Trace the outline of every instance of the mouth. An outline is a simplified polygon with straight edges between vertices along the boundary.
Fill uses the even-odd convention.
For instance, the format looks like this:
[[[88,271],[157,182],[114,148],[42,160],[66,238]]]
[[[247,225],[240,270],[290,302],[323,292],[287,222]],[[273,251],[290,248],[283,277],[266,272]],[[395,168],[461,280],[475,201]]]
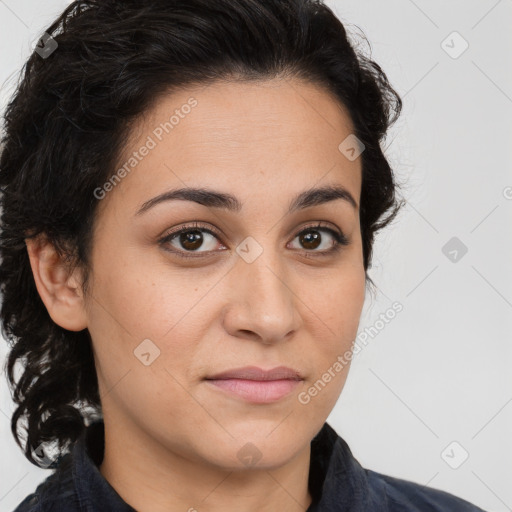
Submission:
[[[205,378],[206,382],[222,392],[239,397],[248,402],[256,404],[260,404],[277,402],[288,395],[304,380],[299,372],[290,368],[282,366],[267,370],[252,366],[228,370]]]

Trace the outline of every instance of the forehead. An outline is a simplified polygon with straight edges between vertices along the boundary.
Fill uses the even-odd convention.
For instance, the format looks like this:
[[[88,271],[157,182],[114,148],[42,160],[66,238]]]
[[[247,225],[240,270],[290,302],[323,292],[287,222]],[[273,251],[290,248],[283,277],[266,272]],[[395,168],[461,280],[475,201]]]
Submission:
[[[215,82],[209,85],[178,90],[163,96],[134,124],[130,139],[120,157],[117,168],[124,166],[128,171],[116,188],[116,193],[121,190],[125,201],[140,203],[151,196],[178,186],[221,187],[238,195],[237,190],[266,198],[272,189],[281,191],[308,188],[318,185],[337,182],[346,187],[358,203],[361,183],[361,159],[349,160],[339,149],[339,145],[354,132],[352,122],[344,107],[329,93],[318,86],[301,81],[276,79],[256,82]]]

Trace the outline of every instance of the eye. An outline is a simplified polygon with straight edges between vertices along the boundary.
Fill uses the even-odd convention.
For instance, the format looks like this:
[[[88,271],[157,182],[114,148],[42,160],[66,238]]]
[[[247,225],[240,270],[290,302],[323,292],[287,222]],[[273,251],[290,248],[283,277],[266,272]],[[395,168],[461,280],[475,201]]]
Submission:
[[[185,254],[188,253],[201,253],[215,251],[215,244],[214,240],[218,238],[218,234],[198,223],[186,226],[170,233],[159,241],[163,245],[170,244],[173,249],[166,249],[180,256],[187,257],[195,257],[195,254]],[[206,249],[199,252],[200,248]],[[202,254],[198,254],[200,257]]]
[[[165,249],[180,257],[198,257],[205,256],[209,253],[216,252],[215,247],[219,242],[219,234],[199,223],[195,223],[191,225],[184,226],[166,235],[159,242]],[[331,254],[340,250],[342,246],[348,245],[349,241],[341,231],[326,227],[320,223],[305,228],[296,235],[293,240],[298,239],[303,249],[308,253],[312,252],[318,256],[325,256]],[[225,250],[228,248],[220,242],[221,250]],[[326,237],[320,233],[326,233],[330,236]],[[317,250],[320,246],[323,250]]]
[[[324,256],[340,250],[342,246],[348,245],[349,241],[342,232],[326,227],[321,224],[311,225],[302,230],[294,239],[298,239],[301,246],[309,252],[318,253],[318,256]],[[328,237],[323,236],[322,233],[328,233]],[[325,250],[317,250],[319,247]]]

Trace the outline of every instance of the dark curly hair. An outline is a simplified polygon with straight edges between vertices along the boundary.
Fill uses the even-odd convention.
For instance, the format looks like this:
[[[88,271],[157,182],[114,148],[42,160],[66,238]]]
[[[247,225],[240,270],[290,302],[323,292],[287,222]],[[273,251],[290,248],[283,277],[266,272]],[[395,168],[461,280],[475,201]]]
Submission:
[[[50,443],[58,443],[60,459],[95,414],[102,416],[90,334],[87,329],[75,333],[62,328],[53,321],[37,292],[24,239],[43,235],[72,267],[79,266],[83,271],[83,289],[86,294],[89,273],[92,228],[99,201],[93,191],[111,177],[134,122],[161,97],[179,87],[208,84],[218,80],[262,80],[276,77],[301,79],[326,89],[349,111],[356,135],[363,143],[360,218],[366,282],[374,285],[368,275],[375,233],[392,221],[405,201],[397,201],[395,177],[380,145],[389,127],[399,116],[403,104],[379,65],[354,48],[341,21],[319,0],[76,0],[46,29],[44,39],[53,53],[49,54],[35,50],[23,66],[19,82],[5,112],[0,161],[0,191],[1,219],[0,250],[1,330],[10,347],[5,371],[16,407],[11,420],[11,432],[31,463],[43,467],[34,450]],[[22,441],[19,425],[21,419],[27,437]],[[20,374],[15,376],[16,363],[21,363]]]

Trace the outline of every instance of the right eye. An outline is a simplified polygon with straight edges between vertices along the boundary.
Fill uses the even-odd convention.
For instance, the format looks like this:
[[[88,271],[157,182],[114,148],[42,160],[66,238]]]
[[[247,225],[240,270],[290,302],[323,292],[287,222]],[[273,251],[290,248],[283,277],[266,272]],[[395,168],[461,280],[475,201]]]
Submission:
[[[219,235],[210,229],[206,228],[201,224],[195,223],[192,225],[187,225],[169,233],[159,240],[162,245],[166,246],[170,245],[173,249],[165,249],[182,257],[195,257],[203,255],[207,253],[215,251],[215,244],[213,239],[218,239]],[[198,250],[206,244],[207,248],[203,251]],[[221,244],[222,247],[226,248]]]

